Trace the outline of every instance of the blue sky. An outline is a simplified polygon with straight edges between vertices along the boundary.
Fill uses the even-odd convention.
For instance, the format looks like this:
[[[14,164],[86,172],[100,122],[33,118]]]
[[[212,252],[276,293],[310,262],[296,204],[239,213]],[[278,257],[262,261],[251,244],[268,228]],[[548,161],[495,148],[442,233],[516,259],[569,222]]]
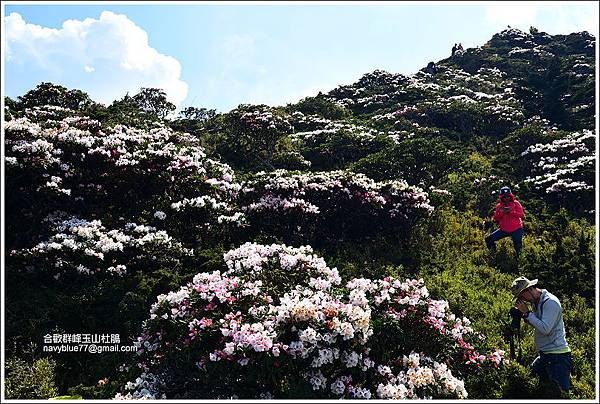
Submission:
[[[54,4],[13,4],[4,2],[4,95],[15,97],[24,93],[42,81],[50,81],[88,92],[93,99],[106,103],[121,97],[128,91],[133,94],[141,87],[162,87],[179,107],[196,106],[227,111],[242,103],[261,103],[281,105],[355,81],[365,73],[378,69],[410,74],[429,63],[447,57],[453,44],[460,41],[466,47],[480,46],[508,25],[526,30],[532,25],[551,34],[587,30],[598,36],[598,6],[596,2],[563,3],[465,3],[409,4],[405,3],[284,5],[200,4]]]

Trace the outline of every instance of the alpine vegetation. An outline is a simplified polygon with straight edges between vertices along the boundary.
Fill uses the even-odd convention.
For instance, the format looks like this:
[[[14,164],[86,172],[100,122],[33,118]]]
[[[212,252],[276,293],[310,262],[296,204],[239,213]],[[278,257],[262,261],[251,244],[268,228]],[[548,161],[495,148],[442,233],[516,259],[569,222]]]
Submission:
[[[507,28],[477,48],[454,47],[448,58],[432,63],[410,76],[376,69],[356,81],[282,107],[243,104],[226,113],[190,105],[175,116],[163,90],[146,88],[107,105],[97,103],[81,91],[46,82],[15,99],[5,98],[5,230],[6,398],[46,399],[64,395],[88,399],[532,399],[566,397],[592,400],[595,396],[595,200],[596,196],[595,59],[596,38],[586,32],[552,36],[532,28],[529,33]],[[520,329],[508,328],[516,305],[510,282],[521,275],[528,287],[537,284],[558,299],[572,363],[566,389],[558,392],[532,373],[529,365],[538,355],[532,329],[516,315]],[[86,335],[105,335],[102,353],[73,352]]]

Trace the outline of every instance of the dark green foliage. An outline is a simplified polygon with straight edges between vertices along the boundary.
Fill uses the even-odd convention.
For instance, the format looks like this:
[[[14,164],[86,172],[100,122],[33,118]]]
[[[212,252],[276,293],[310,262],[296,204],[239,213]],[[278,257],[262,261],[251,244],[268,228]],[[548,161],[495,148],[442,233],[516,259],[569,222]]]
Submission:
[[[179,115],[182,119],[202,121],[210,120],[216,116],[216,110],[214,109],[199,108],[193,107],[187,107],[181,111]]]
[[[35,89],[31,90],[22,96],[18,97],[18,107],[22,109],[31,108],[48,105],[71,109],[77,111],[83,111],[95,104],[86,93],[76,89],[70,90],[62,86],[47,82],[42,82]]]
[[[133,96],[132,101],[138,106],[141,111],[143,111],[151,117],[159,119],[164,119],[168,114],[176,109],[175,105],[167,100],[166,94],[163,90],[154,88],[141,88],[140,92]]]
[[[133,96],[125,95],[121,100],[116,100],[106,108],[97,109],[92,112],[91,117],[97,119],[110,125],[120,124],[130,126],[146,128],[151,126],[151,122],[156,122],[165,119],[169,113],[175,110],[176,106],[167,100],[166,94],[163,90],[154,88],[141,88],[139,93]]]
[[[523,263],[520,273],[538,278],[548,289],[556,291],[559,295],[568,295],[574,292],[592,302],[595,294],[595,282],[592,280],[595,266],[595,230],[584,221],[571,219],[564,210],[552,218],[548,223],[540,224],[542,235],[537,243],[531,243],[524,252]]]
[[[102,106],[95,108],[90,111],[90,117],[98,120],[110,126],[113,126],[118,124],[135,127],[145,127],[152,122],[152,119],[145,120],[142,111],[138,105],[128,93],[122,99],[113,101],[108,107]]]
[[[351,117],[351,112],[345,108],[318,96],[316,97],[307,97],[289,108],[301,112],[306,115],[318,115],[328,119],[334,120],[345,119]]]
[[[399,143],[375,153],[370,154],[350,166],[353,171],[360,172],[376,180],[410,178],[412,182],[426,188],[437,183],[447,175],[460,161],[463,156],[454,150],[459,145],[442,137],[432,139],[419,137],[400,141]]]
[[[270,170],[275,168],[278,160],[286,160],[281,155],[294,151],[293,146],[286,138],[294,130],[288,121],[288,116],[283,112],[270,108],[265,105],[241,105],[223,117],[218,124],[218,134],[210,135],[216,153],[220,155],[223,160],[237,170],[248,171]]]
[[[350,168],[351,164],[358,161],[362,158],[373,155],[387,149],[394,144],[386,137],[376,137],[367,141],[361,133],[343,130],[331,135],[324,135],[316,141],[305,147],[303,153],[307,160],[312,161],[311,168],[317,170],[333,170],[346,168]]]
[[[418,122],[423,125],[446,129],[457,133],[454,140],[463,141],[469,141],[473,135],[484,134],[490,136],[499,136],[508,132],[515,128],[514,123],[499,119],[485,110],[480,105],[454,102],[448,106],[437,107],[427,110],[425,117]]]
[[[201,134],[202,131],[205,130],[210,121],[214,120],[217,115],[216,110],[203,108],[188,107],[180,111],[178,118],[171,121],[169,125],[173,130],[195,134]]]

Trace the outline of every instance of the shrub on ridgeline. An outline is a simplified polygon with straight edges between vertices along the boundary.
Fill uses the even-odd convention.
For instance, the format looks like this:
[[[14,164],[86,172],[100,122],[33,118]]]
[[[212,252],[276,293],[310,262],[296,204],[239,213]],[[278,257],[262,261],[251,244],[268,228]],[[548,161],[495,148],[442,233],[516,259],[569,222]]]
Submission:
[[[143,112],[156,119],[165,119],[169,113],[173,112],[177,108],[174,104],[167,100],[167,97],[165,91],[157,88],[141,88],[139,92],[131,98]]]
[[[212,109],[193,107],[189,106],[181,110],[177,118],[170,121],[169,125],[173,130],[193,134],[201,133],[205,128],[207,124],[217,116],[216,110]]]
[[[84,111],[91,107],[95,104],[85,92],[76,89],[70,90],[60,85],[47,82],[42,82],[22,96],[18,96],[15,107],[21,110],[32,109],[36,107],[52,106],[64,108],[77,111]]]
[[[144,331],[137,341],[136,381],[128,383],[117,398],[311,398],[466,398],[468,393],[461,379],[472,372],[482,375],[499,373],[503,360],[503,352],[490,350],[481,335],[474,332],[467,318],[459,318],[450,313],[446,302],[432,299],[420,279],[401,281],[392,277],[376,280],[360,278],[343,283],[335,268],[331,268],[307,246],[296,248],[276,244],[266,245],[247,243],[223,255],[228,270],[197,274],[191,282],[179,290],[158,297],[144,325]]]

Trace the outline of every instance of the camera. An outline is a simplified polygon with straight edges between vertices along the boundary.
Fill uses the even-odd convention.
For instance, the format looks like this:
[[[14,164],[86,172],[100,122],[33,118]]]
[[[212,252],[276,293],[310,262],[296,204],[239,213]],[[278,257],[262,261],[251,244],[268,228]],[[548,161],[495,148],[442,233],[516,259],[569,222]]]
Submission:
[[[512,307],[509,312],[509,315],[511,319],[510,327],[513,329],[517,329],[521,327],[520,326],[521,320],[523,316],[520,310],[519,311],[516,307]]]
[[[504,332],[504,341],[510,344],[510,357],[513,361],[516,359],[518,363],[522,363],[521,334],[520,329],[522,314],[516,307],[512,307],[509,311],[510,322],[505,325]],[[517,351],[518,347],[518,355],[516,355]]]
[[[520,329],[522,314],[517,308],[513,307],[509,311],[509,316],[510,322],[505,324],[503,333],[504,335],[504,339],[508,344],[512,339],[513,337],[517,335]]]

